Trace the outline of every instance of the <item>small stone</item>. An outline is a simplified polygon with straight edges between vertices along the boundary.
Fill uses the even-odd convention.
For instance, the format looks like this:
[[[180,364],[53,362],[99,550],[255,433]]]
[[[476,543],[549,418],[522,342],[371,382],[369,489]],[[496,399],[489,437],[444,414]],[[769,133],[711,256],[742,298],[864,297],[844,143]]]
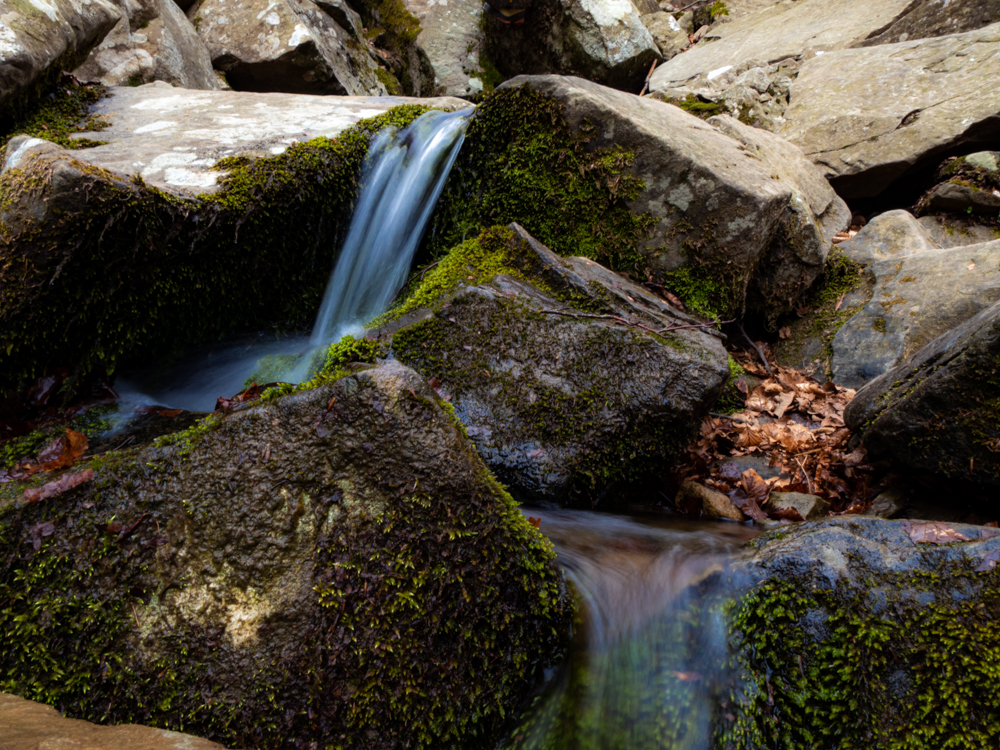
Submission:
[[[1000,152],[979,152],[969,155],[964,158],[965,163],[992,172],[999,171],[998,162],[1000,162]]]
[[[890,519],[898,517],[903,511],[907,504],[907,492],[901,488],[893,487],[878,495],[870,507],[862,515]]]
[[[768,506],[775,510],[794,509],[805,520],[814,520],[825,516],[830,506],[828,502],[822,498],[814,495],[802,493],[787,493],[775,492],[770,495]]]
[[[679,505],[685,505],[684,499],[689,500],[686,507],[700,507],[702,516],[708,518],[718,518],[742,522],[746,519],[741,510],[734,505],[725,494],[705,487],[693,481],[685,481],[678,490],[675,502]]]

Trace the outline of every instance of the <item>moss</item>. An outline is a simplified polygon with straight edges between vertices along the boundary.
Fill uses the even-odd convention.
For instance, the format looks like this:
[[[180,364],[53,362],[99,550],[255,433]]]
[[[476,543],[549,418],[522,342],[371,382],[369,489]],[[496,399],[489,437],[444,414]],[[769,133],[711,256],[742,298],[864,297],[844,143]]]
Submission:
[[[477,77],[483,82],[484,92],[489,93],[506,80],[490,59],[480,50],[478,57],[479,68],[482,72]]]
[[[353,7],[360,13],[369,39],[378,39],[379,46],[388,50],[396,60],[402,61],[396,77],[383,70],[376,73],[392,95],[398,91],[410,96],[433,96],[434,79],[432,71],[428,70],[428,62],[413,45],[421,30],[419,21],[407,8],[403,0],[362,0]],[[391,75],[392,81],[387,80]]]
[[[739,750],[764,747],[792,750],[803,748],[914,750],[995,747],[1000,736],[1000,595],[996,570],[977,574],[966,568],[931,574],[896,574],[883,571],[862,590],[840,583],[834,589],[772,579],[743,598],[735,618],[739,667],[747,675],[738,718],[727,728],[719,745]]]
[[[693,312],[710,320],[718,320],[731,309],[731,300],[741,298],[740,290],[731,288],[733,283],[739,283],[732,273],[721,275],[714,272],[709,264],[694,260],[679,268],[662,274],[664,287],[672,291],[683,300],[685,306]]]
[[[618,147],[594,149],[588,146],[587,126],[575,134],[566,119],[560,104],[525,87],[499,89],[482,101],[469,125],[462,148],[431,221],[422,260],[434,260],[487,227],[517,222],[557,254],[587,256],[615,270],[630,270],[643,261],[635,247],[656,224],[650,215],[633,213],[626,204],[639,196],[644,184],[630,172],[634,154]]]
[[[375,71],[377,78],[385,87],[389,95],[396,96],[401,96],[404,92],[399,82],[395,76],[382,67],[378,67]]]
[[[407,125],[426,109],[408,104],[356,125],[333,140],[322,138],[294,145],[281,155],[262,159],[230,158],[221,163],[228,172],[220,181],[220,191],[185,201],[144,184],[138,177],[127,183],[104,171],[78,163],[85,175],[76,194],[48,199],[45,161],[29,158],[23,170],[8,170],[0,180],[0,191],[11,213],[46,199],[51,219],[27,231],[14,232],[14,224],[0,225],[0,238],[8,241],[0,259],[0,393],[15,390],[55,367],[75,363],[74,383],[91,374],[113,373],[125,361],[145,361],[200,342],[215,340],[236,330],[297,329],[308,325],[318,309],[341,232],[347,226],[360,167],[372,135],[383,127]]]
[[[65,148],[76,149],[101,145],[101,141],[81,138],[73,139],[69,137],[83,131],[99,131],[107,127],[108,123],[104,119],[89,114],[90,107],[101,98],[107,95],[105,87],[98,85],[82,85],[67,75],[47,94],[40,96],[34,106],[8,121],[0,122],[0,154],[11,138],[17,135],[26,135],[51,141]]]
[[[728,359],[729,377],[721,395],[716,405],[716,409],[724,414],[732,414],[743,409],[746,403],[746,395],[736,386],[739,379],[745,376],[745,369],[729,355]]]
[[[679,107],[685,111],[702,119],[707,119],[723,112],[722,106],[717,103],[703,99],[694,94],[690,94],[682,100],[671,101],[669,102]]]
[[[887,329],[886,320],[881,317],[877,317],[872,324],[872,329],[880,333],[885,334]]]
[[[55,439],[64,435],[67,428],[80,432],[90,438],[110,429],[111,425],[108,416],[115,408],[111,406],[101,406],[92,408],[64,422],[50,422],[22,436],[5,441],[0,441],[0,470],[9,468],[23,457],[35,457],[40,450]]]

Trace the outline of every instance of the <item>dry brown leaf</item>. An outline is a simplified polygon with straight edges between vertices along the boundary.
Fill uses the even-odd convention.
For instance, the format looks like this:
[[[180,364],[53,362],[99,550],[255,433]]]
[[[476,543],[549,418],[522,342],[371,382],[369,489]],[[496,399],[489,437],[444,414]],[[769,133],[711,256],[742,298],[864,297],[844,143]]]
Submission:
[[[767,500],[771,489],[755,469],[747,469],[742,473],[740,482],[748,499],[753,502],[758,506],[762,506]]]
[[[84,483],[93,479],[94,475],[93,469],[89,468],[75,474],[66,474],[58,480],[47,483],[38,488],[29,488],[24,491],[24,500],[28,503],[36,503],[42,500],[60,495]]]
[[[790,339],[792,334],[791,333],[790,327],[786,326],[780,328],[778,332],[780,338],[784,340],[786,339]]]
[[[903,521],[903,528],[915,544],[925,543],[934,544],[945,544],[953,542],[960,542],[969,541],[969,537],[957,531],[947,524],[939,522]]]
[[[787,409],[795,398],[795,392],[788,391],[779,396],[772,412],[777,419],[781,419]]]

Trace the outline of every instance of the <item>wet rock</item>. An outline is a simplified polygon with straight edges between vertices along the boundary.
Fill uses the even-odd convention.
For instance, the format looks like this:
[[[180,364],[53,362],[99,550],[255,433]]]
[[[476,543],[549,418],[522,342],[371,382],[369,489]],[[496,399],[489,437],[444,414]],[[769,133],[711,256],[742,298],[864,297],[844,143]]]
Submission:
[[[9,695],[0,693],[0,734],[3,738],[3,750],[38,750],[42,748],[71,748],[84,747],[88,750],[223,750],[223,746],[185,734],[138,725],[102,726],[64,717],[54,708]]]
[[[428,90],[416,89],[422,95],[469,96],[484,91],[486,75],[479,63],[479,49],[482,43],[482,2],[475,0],[450,0],[446,4],[434,0],[406,0],[406,8],[419,21],[420,31],[414,42],[414,53],[427,60],[427,74],[430,79]]]
[[[938,474],[951,479],[962,479],[986,487],[1000,487],[1000,421],[994,413],[1000,368],[1000,303],[996,303],[935,339],[906,360],[860,390],[845,412],[845,421],[850,428],[859,432],[871,456],[888,456],[907,468]]]
[[[692,481],[685,481],[679,489],[675,498],[675,503],[678,507],[689,508],[699,508],[702,516],[708,518],[718,518],[742,522],[747,519],[740,509],[735,506],[725,494],[711,489]]]
[[[689,45],[688,33],[683,29],[678,21],[671,14],[660,11],[640,16],[642,21],[656,43],[664,59],[672,58]]]
[[[768,506],[776,511],[789,510],[795,510],[803,520],[810,521],[824,517],[829,509],[829,503],[821,497],[809,494],[793,492],[771,492],[768,501]]]
[[[630,0],[533,0],[525,24],[505,25],[487,18],[484,44],[487,57],[505,77],[553,73],[572,75],[625,90],[639,91],[653,61],[660,58],[659,49],[640,17],[640,13]]]
[[[389,737],[412,747],[429,738],[439,746],[477,748],[525,697],[535,673],[558,657],[571,606],[549,543],[532,527],[488,471],[444,403],[420,376],[393,361],[211,420],[159,447],[94,464],[95,482],[40,504],[0,506],[0,591],[6,604],[0,613],[1,665],[9,689],[42,692],[78,718],[177,726],[232,747],[283,747],[328,742],[335,737],[347,747],[374,747]],[[94,671],[113,658],[117,668],[93,680]],[[29,600],[22,576],[32,576]]]
[[[609,89],[581,79],[552,76],[531,76],[508,80],[502,88],[526,86],[562,104],[568,124],[577,132],[586,126],[591,148],[618,146],[634,153],[631,170],[646,186],[628,207],[655,219],[657,223],[639,249],[653,273],[676,288],[694,289],[711,300],[704,306],[726,315],[743,310],[749,287],[753,296],[751,300],[769,314],[778,314],[809,285],[822,269],[833,235],[845,227],[849,214],[845,205],[797,150],[775,136],[724,117],[707,124],[673,106]],[[692,259],[690,247],[698,247],[698,256]]]
[[[932,747],[949,741],[960,730],[964,736],[986,736],[1000,718],[991,663],[1000,655],[994,622],[1000,611],[1000,585],[997,578],[1000,543],[996,528],[946,524],[927,527],[920,524],[858,517],[787,526],[753,540],[749,559],[734,566],[733,579],[753,583],[736,608],[734,628],[744,701],[725,720],[719,731],[728,747],[751,748],[771,744],[784,748],[830,748],[873,743],[888,746],[919,735]],[[942,695],[955,695],[950,705],[956,713],[925,709],[926,701]],[[842,713],[845,700],[859,707],[847,719]],[[936,535],[948,544],[915,542]],[[826,737],[830,727],[836,727],[836,737]],[[859,665],[856,670],[839,668],[843,664]],[[953,693],[957,679],[963,692]]]
[[[90,52],[119,21],[121,10],[108,0],[34,0],[16,3],[6,0],[0,6],[0,115],[6,118],[29,103],[26,98],[37,84],[44,87],[44,80],[57,75],[64,69],[75,67],[85,59]]]
[[[118,0],[122,16],[117,25],[74,73],[81,80],[99,82],[107,86],[137,85],[154,81],[163,81],[188,89],[220,89],[222,86],[213,68],[207,49],[188,19],[173,0]]]
[[[867,38],[857,43],[858,48],[961,33],[985,27],[1000,18],[1000,0],[917,0],[889,25],[875,32]]]
[[[805,62],[792,86],[791,103],[784,115],[787,121],[777,132],[802,149],[823,171],[843,197],[859,198],[877,195],[909,172],[931,165],[951,151],[994,142],[1000,132],[1000,93],[988,83],[1000,77],[1000,23],[958,35],[866,48],[833,51]],[[878,100],[880,106],[874,110],[869,103]]]
[[[378,76],[378,64],[364,40],[355,37],[354,31],[341,28],[331,16],[309,0],[253,0],[234,2],[227,0],[200,0],[188,10],[188,15],[207,47],[214,67],[224,72],[233,89],[248,91],[362,96],[387,94],[386,86]]]
[[[514,224],[509,229],[495,228],[452,251],[440,268],[426,275],[426,292],[420,290],[394,314],[402,317],[370,335],[391,348],[393,355],[431,380],[451,402],[481,455],[501,481],[523,497],[586,507],[603,499],[624,484],[660,471],[686,443],[728,378],[727,358],[716,331],[704,328],[664,329],[698,324],[651,293],[585,258],[559,258]]]

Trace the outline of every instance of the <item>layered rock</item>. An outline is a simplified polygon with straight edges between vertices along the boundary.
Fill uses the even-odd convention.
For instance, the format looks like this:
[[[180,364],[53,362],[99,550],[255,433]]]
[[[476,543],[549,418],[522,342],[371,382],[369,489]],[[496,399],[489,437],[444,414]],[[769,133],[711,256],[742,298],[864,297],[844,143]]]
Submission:
[[[207,49],[188,19],[173,0],[142,0],[135,2],[120,1],[122,16],[117,25],[74,73],[81,80],[99,82],[107,86],[137,85],[154,81],[163,81],[188,89],[218,89],[222,87],[213,69]]]
[[[109,0],[32,0],[21,3],[5,0],[0,6],[0,115],[5,120],[26,104],[36,85],[44,87],[44,79],[58,74],[64,69],[71,69],[82,62],[90,52],[118,22],[122,12]]]
[[[638,93],[653,61],[660,59],[660,51],[640,17],[640,13],[630,0],[534,0],[524,24],[508,26],[487,18],[484,48],[487,57],[506,78],[519,75],[554,73],[572,75]]]
[[[718,334],[640,287],[585,258],[559,258],[515,224],[506,230],[496,228],[452,251],[394,316],[398,319],[370,335],[401,361],[423,373],[450,400],[481,455],[497,476],[520,496],[590,508],[624,482],[639,480],[658,470],[684,446],[728,379],[727,358]]]
[[[200,0],[186,12],[209,50],[213,66],[226,74],[227,81],[234,89],[261,92],[271,91],[306,94],[365,95],[383,95],[388,92],[379,74],[379,66],[365,41],[357,37],[354,28],[342,29],[331,16],[310,0],[251,1],[219,0]]]
[[[877,195],[902,176],[935,163],[948,153],[994,143],[1000,132],[1000,93],[989,83],[1000,77],[1000,23],[982,29],[951,36],[860,49],[840,50],[805,61],[792,87],[791,103],[784,115],[786,121],[777,132],[796,145],[821,168],[842,196],[858,198]]]
[[[1000,612],[1000,540],[995,529],[963,525],[843,518],[788,527],[750,542],[753,552],[731,570],[734,580],[752,582],[736,609],[734,625],[741,698],[723,719],[723,743],[742,750],[767,746],[785,749],[860,746],[890,747],[920,737],[921,746],[935,747],[949,742],[960,724],[964,742],[988,745],[998,718],[998,689],[991,666],[1000,652],[1000,636],[994,623]]]
[[[45,747],[85,747],[89,750],[222,750],[222,746],[212,742],[176,732],[135,725],[113,726],[101,726],[78,720],[65,718],[54,708],[0,693],[0,734],[3,738],[5,750],[34,750]]]
[[[911,3],[903,13],[887,26],[874,32],[855,46],[865,47],[961,33],[981,28],[997,21],[1000,16],[1000,0],[918,0]]]
[[[428,91],[416,86],[415,93],[425,95],[469,96],[483,91],[486,85],[483,79],[487,77],[479,63],[479,49],[482,43],[482,3],[475,0],[452,0],[442,3],[432,0],[406,0],[406,8],[419,22],[420,30],[414,42],[414,54],[426,60],[427,74],[432,80]]]
[[[445,404],[419,376],[396,362],[318,382],[315,388],[250,406],[175,437],[171,444],[94,463],[95,480],[74,491],[32,506],[0,500],[0,590],[2,594],[0,664],[10,689],[44,697],[74,717],[178,726],[231,746],[272,747],[337,742],[345,747],[398,746],[480,747],[524,697],[536,672],[558,657],[569,614],[568,598],[549,543],[531,525],[489,473]]]

